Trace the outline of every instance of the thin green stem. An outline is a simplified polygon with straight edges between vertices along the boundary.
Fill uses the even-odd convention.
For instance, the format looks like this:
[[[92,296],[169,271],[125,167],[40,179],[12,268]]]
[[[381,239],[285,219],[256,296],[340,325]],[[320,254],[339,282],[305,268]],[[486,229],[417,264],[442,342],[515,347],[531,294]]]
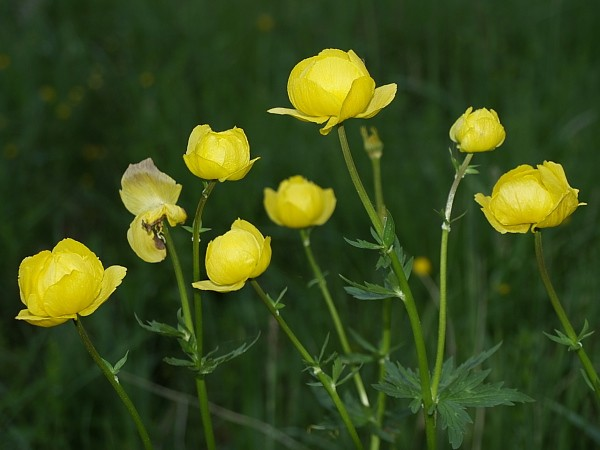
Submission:
[[[187,283],[185,282],[181,266],[174,243],[171,237],[167,226],[163,226],[163,233],[168,253],[172,261],[181,301],[184,324],[189,331],[194,334],[194,339],[198,342],[191,313],[187,287]],[[204,378],[196,378],[196,386],[199,404],[206,442],[208,450],[215,450],[216,446],[210,413],[209,410],[207,392]]]
[[[313,375],[318,379],[325,389],[335,406],[357,450],[362,450],[363,446],[350,416],[336,389],[336,385],[331,378],[324,373],[318,363],[306,349],[286,322],[281,316],[279,310],[274,306],[273,302],[256,281],[252,279],[251,284],[265,305],[280,327],[287,336],[301,356],[305,362],[311,369]]]
[[[218,181],[212,180],[206,183],[197,206],[193,223],[192,234],[192,252],[193,280],[197,282],[200,278],[201,265],[200,252],[200,231],[202,223],[202,215],[209,196],[216,185]],[[201,291],[196,289],[193,294],[195,307],[196,331],[196,338],[198,342],[198,356],[202,357],[203,349],[203,315],[201,297]]]
[[[534,232],[536,257],[541,277],[549,297],[554,310],[569,339],[573,342],[578,344],[578,348],[574,350],[580,360],[586,375],[592,386],[597,399],[600,403],[600,379],[592,363],[584,349],[575,330],[572,325],[558,297],[549,277],[543,254],[542,235],[540,231]]]
[[[167,254],[169,255],[172,262],[181,302],[182,312],[184,323],[188,330],[193,333],[194,329],[189,300],[187,285],[185,281],[177,251],[170,233],[168,225],[164,224],[162,232],[167,249]]]
[[[200,280],[200,231],[202,223],[202,215],[207,201],[212,191],[217,184],[217,180],[211,180],[206,183],[197,206],[192,227],[192,271],[193,281]],[[204,377],[198,377],[196,380],[196,387],[206,444],[209,450],[214,450],[216,447],[211,415],[209,409],[207,389]],[[200,291],[196,289],[193,291],[195,326],[195,334],[197,345],[196,353],[199,361],[202,358],[204,341],[203,316],[202,300]]]
[[[310,229],[301,229],[300,232],[301,239],[306,256],[314,275],[333,322],[339,340],[343,350],[346,355],[350,354],[352,350],[350,345],[343,325],[322,271],[314,256],[311,245],[310,236]],[[357,370],[353,377],[354,382],[362,405],[366,407],[370,406],[369,400],[360,374]]]
[[[413,296],[401,263],[393,250],[389,255],[394,273],[398,281],[400,289],[404,296],[403,300],[410,322],[417,355],[426,429],[426,434],[428,450],[434,450],[436,446],[435,419],[433,412],[433,400],[431,392],[430,375],[426,349],[420,319]],[[365,190],[353,160],[343,124],[339,124],[337,129],[344,159],[354,186],[375,230],[379,236],[383,236],[383,223],[371,202]]]
[[[91,341],[84,327],[80,316],[78,316],[74,323],[86,349],[103,374],[114,389],[126,408],[131,417],[134,422],[144,446],[145,450],[152,450],[153,446],[148,433],[136,408],[116,377],[101,357]]]
[[[454,199],[460,183],[466,173],[472,158],[474,154],[468,153],[463,162],[457,170],[447,198],[442,227],[442,232],[440,248],[440,278],[439,301],[438,337],[436,358],[432,381],[432,397],[436,402],[445,353],[445,345],[447,322],[447,263],[449,234],[451,230],[451,217]]]
[[[385,378],[386,372],[386,367],[385,363],[389,358],[389,354],[391,349],[392,333],[391,331],[393,299],[388,298],[382,300],[382,331],[379,352],[380,357],[378,361],[379,368],[378,373],[378,382],[382,383]],[[375,196],[375,206],[381,220],[387,215],[384,199],[382,178],[381,173],[381,161],[383,144],[380,142],[381,148],[379,152],[368,153],[370,158],[373,176],[373,184]],[[375,415],[375,420],[378,427],[382,428],[385,414],[387,399],[387,395],[382,391],[378,391]],[[370,450],[378,450],[380,447],[381,440],[378,434],[371,434]]]

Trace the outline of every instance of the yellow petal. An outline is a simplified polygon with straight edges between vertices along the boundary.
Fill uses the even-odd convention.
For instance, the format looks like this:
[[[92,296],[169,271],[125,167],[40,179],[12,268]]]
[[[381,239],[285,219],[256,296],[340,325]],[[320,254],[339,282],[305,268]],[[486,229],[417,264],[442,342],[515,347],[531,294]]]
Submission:
[[[323,206],[321,215],[314,221],[314,225],[322,225],[329,220],[335,209],[336,205],[336,198],[333,189],[325,189],[322,194],[323,202]]]
[[[341,122],[349,118],[357,116],[364,112],[373,98],[375,89],[375,82],[370,76],[364,76],[354,80],[338,114],[338,120]]]
[[[323,123],[327,121],[329,117],[327,116],[311,116],[303,113],[295,109],[276,107],[277,108],[272,108],[267,111],[269,113],[283,115],[289,115],[303,121],[315,123],[319,124]]]
[[[234,284],[226,285],[220,285],[213,282],[209,280],[205,280],[192,283],[192,287],[202,290],[206,290],[220,292],[229,292],[236,291],[242,288],[245,284],[245,280],[239,282]]]
[[[270,188],[264,188],[264,198],[263,203],[268,216],[272,221],[278,225],[283,225],[280,219],[279,215],[279,211],[277,199],[277,192]]]
[[[46,289],[43,299],[45,309],[49,317],[59,317],[67,315],[74,315],[88,307],[92,304],[100,292],[101,286],[101,280],[91,274],[74,270],[70,274],[64,275],[61,279],[51,286]]]
[[[161,238],[149,227],[145,223],[143,214],[135,217],[131,223],[127,233],[127,239],[131,247],[138,257],[147,262],[152,263],[156,263],[165,259],[167,254],[165,245]]]
[[[89,307],[84,309],[79,312],[79,316],[87,316],[95,312],[98,307],[102,305],[116,289],[121,283],[126,274],[127,269],[123,266],[111,266],[106,269],[102,280],[101,289],[97,297]]]
[[[159,170],[150,157],[138,163],[129,165],[121,180],[122,188],[119,192],[122,200],[125,206],[132,214],[137,215],[149,210],[154,209],[164,204],[176,204],[180,194],[182,186],[176,183],[175,180]]]
[[[262,274],[268,267],[270,263],[272,254],[271,245],[270,247],[271,238],[267,236],[264,240],[260,253],[260,257],[256,264],[254,270],[250,273],[248,278],[255,278]]]
[[[395,97],[397,90],[397,85],[394,83],[375,88],[374,94],[370,102],[365,111],[355,116],[358,118],[370,118],[374,116],[391,103],[391,102]]]
[[[19,312],[19,313],[15,318],[18,320],[23,320],[33,325],[43,327],[51,327],[59,325],[65,322],[70,319],[75,319],[77,315],[73,315],[68,317],[48,317],[32,315],[29,310],[25,309]]]

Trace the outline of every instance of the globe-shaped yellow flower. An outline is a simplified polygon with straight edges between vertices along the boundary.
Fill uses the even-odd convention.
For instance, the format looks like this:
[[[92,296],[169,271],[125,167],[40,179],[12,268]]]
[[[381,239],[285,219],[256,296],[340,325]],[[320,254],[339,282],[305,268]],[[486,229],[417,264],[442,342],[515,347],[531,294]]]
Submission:
[[[469,107],[464,114],[459,117],[450,129],[449,134],[452,141],[456,143],[460,151],[468,153],[491,151],[498,147],[504,142],[506,135],[504,128],[501,124],[498,116],[495,111],[484,108],[473,111],[473,107]]]
[[[245,220],[237,219],[232,225],[229,231],[209,242],[206,253],[205,262],[206,270],[209,280],[198,281],[192,284],[194,288],[223,292],[235,291],[242,288],[248,279],[255,278],[262,274],[267,268],[271,259],[270,237],[264,237],[257,228]]]
[[[264,206],[268,215],[272,221],[279,225],[291,228],[305,228],[323,224],[331,217],[336,205],[336,199],[332,189],[324,189],[300,176],[296,175],[282,181],[276,191],[267,187],[264,191]]]
[[[27,308],[20,311],[16,318],[37,326],[50,327],[61,324],[70,319],[77,319],[77,315],[88,316],[101,306],[121,283],[126,274],[126,267],[112,266],[105,270],[97,256],[84,245],[72,239],[64,239],[57,244],[52,251],[46,250],[23,260],[19,268],[18,282],[21,300]]]
[[[481,193],[475,194],[475,201],[482,206],[482,210],[491,225],[500,233],[524,233],[538,229],[558,226],[580,206],[585,204],[578,201],[578,190],[570,187],[565,175],[563,167],[557,163],[545,161],[542,165],[537,165],[537,169],[527,165],[521,165],[501,176],[493,189],[491,196],[485,196]]]
[[[129,165],[121,180],[122,188],[119,192],[124,205],[135,217],[131,223],[127,235],[128,242],[134,251],[142,260],[152,263],[160,262],[166,258],[166,250],[162,234],[163,220],[167,220],[170,225],[174,226],[185,221],[187,217],[185,210],[176,205],[182,188],[183,187],[169,176],[158,169],[150,157],[138,163]]]
[[[324,135],[328,134],[334,126],[350,118],[371,118],[392,101],[397,91],[397,84],[389,84],[377,88],[364,63],[351,49],[347,52],[336,49],[325,49],[317,55],[303,60],[294,67],[289,77],[287,87],[289,98],[295,109],[285,108],[272,108],[268,112],[276,114],[289,115],[301,120],[326,125],[319,131]]]
[[[243,129],[235,127],[221,132],[214,132],[209,125],[199,125],[194,128],[189,138],[186,152],[183,158],[186,165],[193,174],[205,180],[234,181],[244,178],[258,158],[250,160],[250,150],[249,143]]]

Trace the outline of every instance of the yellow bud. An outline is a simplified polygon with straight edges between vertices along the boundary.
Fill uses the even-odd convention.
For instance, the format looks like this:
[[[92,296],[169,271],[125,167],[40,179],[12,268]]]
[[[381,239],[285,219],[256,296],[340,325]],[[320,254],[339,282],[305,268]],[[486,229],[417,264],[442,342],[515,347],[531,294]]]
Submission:
[[[289,99],[295,109],[285,108],[272,108],[268,112],[276,114],[290,115],[301,120],[326,125],[319,131],[324,135],[328,134],[334,126],[350,118],[369,118],[374,116],[391,102],[395,96],[397,88],[396,84],[389,84],[377,88],[364,63],[351,49],[347,52],[336,49],[325,49],[315,56],[303,60],[294,67],[289,77],[287,87]]]
[[[208,244],[206,253],[205,262],[206,269],[209,280],[198,281],[192,284],[197,289],[222,292],[228,292],[241,289],[248,279],[255,278],[262,274],[270,264],[271,256],[270,237],[264,237],[257,228],[245,220],[237,219],[232,225],[230,231],[216,238]]]
[[[212,131],[209,125],[199,125],[194,128],[189,138],[186,152],[183,158],[186,165],[193,174],[205,180],[234,181],[244,178],[258,158],[250,160],[250,150],[248,141],[243,129],[235,127],[226,131],[218,132]]]
[[[280,182],[277,192],[267,187],[264,191],[264,206],[268,215],[272,221],[279,225],[291,228],[304,228],[324,224],[331,216],[336,206],[336,199],[332,189],[324,189],[298,175]]]
[[[84,316],[90,315],[103,303],[121,283],[126,273],[126,267],[112,266],[105,270],[97,256],[82,244],[72,239],[64,239],[57,244],[52,251],[45,250],[33,256],[25,258],[20,265],[18,282],[21,300],[27,308],[20,311],[16,319],[24,320],[31,324],[44,327],[51,327],[65,322],[70,319],[76,319],[77,315]]]
[[[426,257],[421,256],[415,258],[413,262],[412,271],[414,273],[418,276],[422,277],[431,275],[432,271],[432,264],[430,260]]]
[[[537,165],[537,169],[527,165],[522,165],[502,175],[494,187],[491,196],[485,196],[481,193],[475,194],[475,201],[482,206],[482,211],[492,226],[500,233],[524,233],[538,229],[558,226],[576,210],[578,206],[586,204],[578,202],[578,190],[570,187],[566,178],[564,170],[560,164],[546,161],[541,165]]]
[[[473,107],[469,107],[463,115],[459,117],[450,129],[449,134],[452,141],[456,143],[460,151],[468,153],[491,151],[498,147],[504,142],[506,135],[504,128],[501,124],[495,111],[484,108],[473,111]]]

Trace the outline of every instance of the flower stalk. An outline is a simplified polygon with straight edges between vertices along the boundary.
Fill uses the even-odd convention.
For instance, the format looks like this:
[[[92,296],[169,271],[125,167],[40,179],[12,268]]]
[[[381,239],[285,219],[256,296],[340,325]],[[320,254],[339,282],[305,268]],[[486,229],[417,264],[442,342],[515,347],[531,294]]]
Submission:
[[[288,337],[305,362],[311,369],[314,376],[318,379],[325,389],[337,410],[357,450],[362,450],[363,446],[350,416],[336,389],[336,386],[332,379],[324,373],[319,364],[306,349],[286,322],[281,316],[279,311],[257,281],[252,279],[251,283],[256,292],[280,327]]]
[[[184,322],[189,332],[194,334],[194,338],[198,341],[191,312],[186,282],[185,282],[181,266],[174,243],[166,225],[163,229],[163,234],[168,253],[171,257],[179,291]],[[207,449],[211,450],[215,450],[216,446],[210,413],[208,403],[207,391],[204,378],[196,378],[196,387]],[[196,315],[198,310],[196,307]],[[201,360],[201,353],[199,357]]]
[[[447,322],[447,268],[448,244],[449,234],[451,230],[451,217],[454,199],[460,183],[466,173],[474,153],[468,153],[460,166],[457,170],[447,198],[446,206],[444,212],[440,250],[440,273],[439,306],[438,335],[437,350],[431,389],[434,402],[437,397],[443,364],[445,349],[445,345]]]
[[[429,367],[426,348],[420,319],[417,308],[402,265],[394,251],[389,254],[391,261],[392,269],[397,279],[401,291],[404,295],[403,301],[408,315],[415,344],[418,363],[426,429],[427,449],[432,450],[436,448],[435,418],[433,414],[434,404],[432,394]],[[348,171],[358,195],[377,234],[381,237],[383,233],[383,223],[376,211],[367,194],[354,163],[343,124],[339,124],[338,129],[338,134],[343,155]]]
[[[314,256],[311,245],[310,236],[310,229],[300,229],[300,235],[307,259],[312,270],[335,327],[336,332],[344,353],[348,355],[352,351],[342,322],[328,287],[323,273]],[[366,407],[371,406],[360,374],[357,370],[353,377],[354,382],[362,405]]]
[[[126,392],[119,382],[115,375],[110,369],[97,351],[84,327],[80,315],[73,320],[79,334],[86,349],[96,364],[118,395],[128,412],[134,422],[145,450],[152,450],[153,448],[149,435],[137,410]]]
[[[551,302],[553,308],[568,338],[574,343],[578,344],[574,351],[577,355],[583,367],[583,369],[592,387],[598,402],[600,402],[600,379],[593,365],[581,343],[579,338],[568,317],[551,282],[546,266],[543,254],[542,235],[540,231],[534,232],[535,240],[535,252],[541,277]]]

